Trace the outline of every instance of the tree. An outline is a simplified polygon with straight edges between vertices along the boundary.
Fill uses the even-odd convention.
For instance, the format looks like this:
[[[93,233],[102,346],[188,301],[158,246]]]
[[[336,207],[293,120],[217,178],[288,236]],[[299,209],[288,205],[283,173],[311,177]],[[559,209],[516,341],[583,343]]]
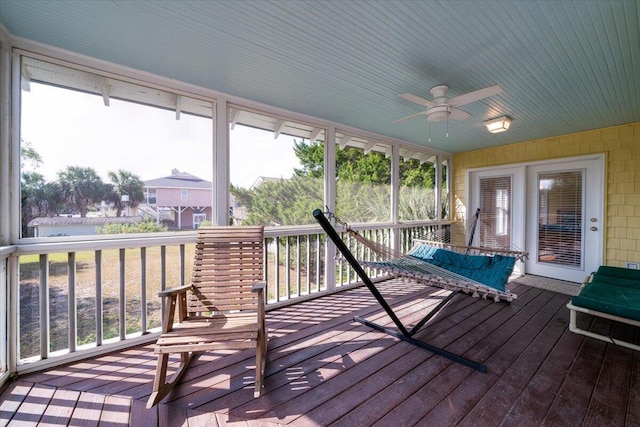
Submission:
[[[345,180],[353,182],[361,182],[381,184],[390,184],[390,158],[379,152],[371,152],[365,155],[363,150],[351,147],[340,149],[336,146],[336,174],[339,180]],[[295,175],[322,178],[324,174],[324,148],[322,144],[308,144],[303,141],[294,141],[294,151],[303,168],[294,170]],[[400,165],[400,186],[416,186],[428,188],[433,188],[435,180],[435,169],[432,163],[427,162],[421,163],[415,159],[405,159]]]
[[[24,168],[27,161],[31,163],[33,167],[39,167],[42,163],[42,159],[40,155],[32,146],[31,142],[27,141],[21,140],[20,150],[21,158],[21,168]]]
[[[317,179],[304,176],[295,176],[287,181],[283,179],[276,182],[268,182],[257,188],[249,190],[233,186],[231,188],[231,192],[238,203],[246,208],[247,214],[243,224],[248,225],[296,225],[312,223],[313,219],[310,214],[310,206],[322,206],[322,191],[323,187],[322,182]]]
[[[122,203],[122,195],[127,195],[129,199],[129,206],[133,208],[137,207],[144,199],[144,184],[140,178],[132,173],[121,169],[116,172],[110,171],[108,174],[109,178],[115,187],[115,193],[116,197],[112,200],[114,203],[117,211],[116,216],[121,216],[122,208],[124,207]]]
[[[24,171],[28,164],[35,169],[42,164],[42,159],[38,152],[33,148],[30,142],[26,141],[21,141],[20,151],[21,157],[21,167],[23,171],[21,174],[21,206],[22,236],[28,237],[28,225],[31,220],[37,217],[50,216],[55,214],[63,205],[63,201],[60,195],[60,189],[56,182],[45,182],[43,175],[36,172]]]
[[[294,151],[302,166],[294,171],[294,178],[264,184],[260,187],[248,190],[231,186],[231,191],[236,201],[244,207],[247,213],[246,224],[280,225],[292,225],[314,223],[310,213],[314,208],[323,206],[324,148],[323,144],[310,144],[303,141],[294,141]],[[336,198],[337,214],[345,221],[354,222],[389,221],[389,211],[391,168],[391,160],[378,151],[365,154],[363,150],[352,147],[341,149],[336,146]],[[421,219],[434,216],[433,207],[433,193],[435,178],[435,167],[429,162],[422,163],[414,159],[407,159],[400,163],[400,179],[402,206],[400,216],[404,219]]]
[[[60,186],[62,194],[69,208],[79,212],[81,217],[86,217],[88,207],[103,200],[108,188],[97,174],[95,170],[89,167],[72,166],[68,166],[66,170],[58,172],[58,182]]]
[[[63,205],[60,188],[56,182],[45,182],[44,178],[41,174],[34,172],[23,172],[21,179],[22,226],[23,236],[28,236],[28,225],[31,220],[35,218],[55,215],[61,209]]]

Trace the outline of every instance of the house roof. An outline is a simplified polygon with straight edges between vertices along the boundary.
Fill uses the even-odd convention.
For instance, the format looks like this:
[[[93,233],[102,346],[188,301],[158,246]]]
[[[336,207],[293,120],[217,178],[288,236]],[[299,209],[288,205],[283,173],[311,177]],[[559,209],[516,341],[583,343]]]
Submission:
[[[640,0],[556,1],[480,1],[470,0],[450,1],[378,0],[344,1],[318,0],[209,1],[169,0],[160,2],[58,1],[4,0],[0,2],[0,23],[7,28],[14,46],[28,48],[33,41],[184,82],[214,91],[239,106],[244,99],[452,153],[640,121]],[[460,107],[473,116],[463,120],[428,124],[423,116],[396,124],[397,119],[420,112],[423,108],[398,96],[407,92],[430,100],[429,88],[443,84],[449,85],[448,98],[499,83],[504,92]],[[488,134],[481,122],[505,114],[515,119],[508,133]],[[278,121],[261,126],[280,127]]]
[[[253,189],[258,188],[263,185],[267,183],[276,183],[284,180],[285,179],[281,178],[260,176],[259,176],[250,187],[250,189]]]
[[[147,188],[186,188],[204,189],[211,190],[212,182],[204,180],[186,172],[181,172],[174,170],[171,175],[165,177],[144,181],[144,186]]]

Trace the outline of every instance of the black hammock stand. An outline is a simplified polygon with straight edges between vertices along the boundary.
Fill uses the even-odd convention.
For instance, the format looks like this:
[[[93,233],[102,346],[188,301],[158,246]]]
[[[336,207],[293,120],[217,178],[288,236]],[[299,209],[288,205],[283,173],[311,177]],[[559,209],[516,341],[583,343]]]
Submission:
[[[333,242],[344,258],[351,266],[359,277],[394,323],[397,329],[389,328],[357,316],[353,317],[355,321],[382,332],[415,346],[426,350],[482,372],[486,373],[488,368],[484,365],[412,337],[457,294],[456,290],[450,294],[434,308],[420,321],[413,328],[408,329],[397,316],[389,304],[373,282],[368,276],[360,264],[342,240],[337,232],[320,208],[313,212],[314,217],[322,227],[327,235]]]

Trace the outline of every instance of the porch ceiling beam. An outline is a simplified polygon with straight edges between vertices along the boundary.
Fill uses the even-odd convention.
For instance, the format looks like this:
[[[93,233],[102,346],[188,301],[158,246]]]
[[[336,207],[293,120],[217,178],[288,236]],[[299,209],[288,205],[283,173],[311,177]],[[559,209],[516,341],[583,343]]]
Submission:
[[[26,66],[22,66],[24,67],[21,67],[21,89],[27,92],[30,92],[30,89],[31,75],[28,70]]]
[[[234,129],[239,117],[240,111],[241,110],[237,109],[230,108],[230,114],[229,121],[231,125],[231,129],[233,130]]]
[[[277,139],[280,135],[280,133],[283,128],[285,124],[285,121],[283,120],[277,120],[274,126],[274,139]]]
[[[370,141],[364,148],[364,153],[365,155],[369,153],[375,146],[378,143],[374,141]]]
[[[338,142],[339,147],[341,150],[345,148],[351,140],[353,137],[349,135],[345,134],[343,134],[341,138],[339,144]]]
[[[415,157],[414,156],[419,153],[417,153],[413,151],[401,149],[400,152],[400,156],[406,159],[410,159]]]
[[[105,106],[109,106],[110,104],[109,91],[109,83],[107,78],[103,78],[102,81],[102,87],[101,92],[103,100],[103,102]]]
[[[180,120],[181,109],[183,104],[183,97],[180,95],[176,95],[176,110],[175,108],[176,114],[176,120]]]
[[[321,128],[313,128],[310,134],[309,139],[310,143],[315,143],[318,137],[322,130]]]

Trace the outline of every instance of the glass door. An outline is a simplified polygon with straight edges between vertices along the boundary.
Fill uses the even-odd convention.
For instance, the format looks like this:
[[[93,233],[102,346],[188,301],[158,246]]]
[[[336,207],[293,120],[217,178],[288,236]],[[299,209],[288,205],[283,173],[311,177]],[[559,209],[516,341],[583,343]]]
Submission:
[[[525,167],[521,165],[500,168],[472,171],[469,176],[469,186],[470,202],[467,214],[467,228],[466,243],[472,241],[473,245],[499,249],[523,251],[525,247],[525,234],[523,217],[525,217]],[[518,261],[515,266],[514,273],[519,274],[524,274],[524,262]],[[479,214],[474,233],[472,233],[474,215],[479,208]]]
[[[511,250],[511,232],[512,178],[511,176],[497,176],[495,177],[484,177],[480,178],[480,193],[479,240],[480,246],[500,249]]]
[[[602,261],[603,223],[603,159],[589,160],[529,166],[527,174],[528,201],[527,216],[527,250],[529,254],[527,265],[527,273],[581,283],[589,273],[596,270]]]

